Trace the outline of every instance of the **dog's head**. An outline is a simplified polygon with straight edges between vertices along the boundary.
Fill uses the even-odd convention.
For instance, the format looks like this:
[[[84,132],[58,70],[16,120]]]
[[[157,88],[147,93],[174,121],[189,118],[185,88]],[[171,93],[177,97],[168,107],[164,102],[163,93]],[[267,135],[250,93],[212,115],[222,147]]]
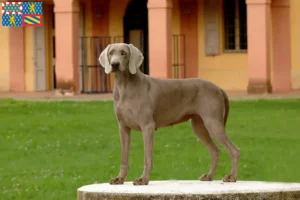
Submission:
[[[117,72],[117,71],[121,72],[128,71],[132,74],[135,74],[142,63],[144,59],[144,58],[140,50],[131,44],[119,43],[115,43],[117,44],[112,44],[108,45],[100,55],[99,57],[99,61],[101,65],[105,68],[105,73],[108,74],[111,72]]]

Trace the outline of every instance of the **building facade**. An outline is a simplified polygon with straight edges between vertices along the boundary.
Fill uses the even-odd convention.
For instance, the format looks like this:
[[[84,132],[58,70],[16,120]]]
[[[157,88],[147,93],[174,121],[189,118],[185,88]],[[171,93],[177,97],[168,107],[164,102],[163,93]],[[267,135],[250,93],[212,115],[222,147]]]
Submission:
[[[217,84],[226,90],[239,91],[246,91],[250,93],[285,92],[295,89],[300,89],[300,41],[300,0],[295,0],[48,0],[43,2],[43,27],[0,27],[0,91],[46,91],[56,89],[67,89],[74,88],[76,92],[111,92],[113,85],[113,75],[105,75],[103,70],[98,61],[98,57],[103,49],[110,43],[121,42],[131,43],[138,47],[144,54],[145,60],[141,69],[145,73],[155,77],[172,78],[186,78],[197,77],[209,80]]]

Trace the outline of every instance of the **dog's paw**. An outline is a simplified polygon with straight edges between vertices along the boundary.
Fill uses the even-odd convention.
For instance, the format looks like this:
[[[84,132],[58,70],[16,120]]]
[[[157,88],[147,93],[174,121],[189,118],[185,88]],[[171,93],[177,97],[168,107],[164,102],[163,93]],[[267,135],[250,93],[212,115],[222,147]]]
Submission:
[[[208,174],[204,174],[199,178],[201,182],[202,181],[212,181],[213,179],[214,178],[210,175]]]
[[[149,181],[149,179],[143,178],[142,177],[137,179],[133,182],[133,185],[148,185]]]
[[[223,178],[223,182],[236,182],[236,178],[232,175],[230,174],[231,175],[227,175]]]
[[[125,179],[121,177],[116,177],[112,179],[111,179],[109,183],[112,185],[118,185],[123,184]]]

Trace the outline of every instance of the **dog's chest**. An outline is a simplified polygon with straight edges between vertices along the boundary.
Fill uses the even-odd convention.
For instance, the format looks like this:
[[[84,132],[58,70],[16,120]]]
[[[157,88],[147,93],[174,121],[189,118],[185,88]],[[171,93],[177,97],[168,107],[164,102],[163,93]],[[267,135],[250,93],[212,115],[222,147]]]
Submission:
[[[132,103],[117,101],[119,102],[115,102],[115,113],[117,117],[118,121],[124,124],[130,128],[136,130],[140,130],[140,128],[138,124],[139,114],[138,110],[137,105],[131,105]]]

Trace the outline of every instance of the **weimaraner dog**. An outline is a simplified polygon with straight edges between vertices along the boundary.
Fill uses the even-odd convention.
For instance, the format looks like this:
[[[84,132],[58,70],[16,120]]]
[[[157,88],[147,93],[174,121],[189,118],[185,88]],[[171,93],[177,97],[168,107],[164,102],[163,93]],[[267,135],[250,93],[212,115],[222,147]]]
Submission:
[[[113,92],[114,106],[114,111],[117,118],[122,150],[122,155],[120,171],[117,177],[113,178],[109,184],[123,184],[127,176],[127,172],[129,165],[130,131],[132,130],[142,131],[144,144],[144,169],[142,175],[133,182],[134,185],[148,185],[152,168],[153,146],[154,131],[160,128],[175,125],[190,120],[194,133],[206,147],[211,155],[212,161],[210,171],[200,177],[200,181],[212,181],[214,177],[220,154],[220,150],[211,138],[214,138],[223,145],[228,151],[232,160],[232,166],[231,173],[223,178],[223,182],[235,182],[238,174],[238,165],[240,154],[239,148],[232,143],[225,132],[225,127],[229,111],[229,102],[226,93],[220,88],[211,82],[197,78],[181,79],[172,79],[154,78],[142,73],[139,68],[144,59],[143,55],[133,44],[117,43],[108,45],[99,57],[99,62],[104,67],[106,75],[114,71],[115,81]]]

